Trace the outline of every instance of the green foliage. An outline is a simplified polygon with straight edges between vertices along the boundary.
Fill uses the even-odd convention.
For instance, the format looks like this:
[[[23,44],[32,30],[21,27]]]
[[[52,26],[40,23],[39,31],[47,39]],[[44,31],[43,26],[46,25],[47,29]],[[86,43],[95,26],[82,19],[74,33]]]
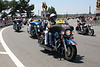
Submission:
[[[7,17],[7,13],[5,12],[3,12],[1,17],[3,17],[1,18]]]
[[[52,6],[48,8],[48,11],[51,13],[57,14],[54,7],[52,7]]]
[[[7,0],[0,0],[0,13],[4,10],[10,9],[9,8],[9,1]]]
[[[10,16],[15,16],[19,7],[18,5],[18,1],[14,0],[12,0],[12,2],[11,0],[9,4],[11,11],[10,9],[10,13],[8,13],[12,15]]]
[[[28,4],[30,0],[20,0],[19,5],[20,9],[19,7],[19,12],[21,16],[23,12],[24,13],[27,13],[27,17],[30,17],[32,14],[33,13],[32,10],[34,10],[34,4],[30,5]]]
[[[33,12],[32,12],[34,9],[34,4],[30,5],[29,4],[30,0],[18,0],[20,1],[12,0],[11,1],[5,0],[0,0],[0,14],[3,10],[7,10],[10,9],[9,15],[10,13],[12,17],[13,16],[16,16],[16,13],[20,14],[21,17],[23,14],[23,13],[27,13],[27,17],[30,17],[31,16]]]

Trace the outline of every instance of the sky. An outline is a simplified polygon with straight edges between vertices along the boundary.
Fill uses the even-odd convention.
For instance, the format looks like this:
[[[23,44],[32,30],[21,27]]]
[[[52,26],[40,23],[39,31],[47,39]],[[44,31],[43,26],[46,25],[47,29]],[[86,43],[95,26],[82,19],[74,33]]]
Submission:
[[[59,14],[66,14],[66,13],[70,14],[74,14],[79,13],[77,14],[84,13],[89,13],[89,6],[91,6],[91,13],[95,13],[96,9],[96,1],[98,0],[30,0],[30,5],[33,4],[35,5],[35,10],[34,8],[35,15],[36,13],[37,15],[39,10],[39,16],[42,9],[42,2],[46,2],[47,6],[49,7],[53,6],[55,9],[58,15]],[[18,1],[19,0],[17,0],[17,1]]]
[[[53,6],[55,9],[58,15],[59,14],[63,14],[67,13],[70,14],[83,13],[89,13],[89,6],[91,6],[91,12],[94,13],[95,13],[96,9],[96,1],[98,0],[30,0],[30,4],[34,4],[35,6],[35,10],[34,8],[35,14],[38,14],[38,9],[40,13],[41,9],[42,11],[42,2],[46,2],[46,3],[48,7]]]

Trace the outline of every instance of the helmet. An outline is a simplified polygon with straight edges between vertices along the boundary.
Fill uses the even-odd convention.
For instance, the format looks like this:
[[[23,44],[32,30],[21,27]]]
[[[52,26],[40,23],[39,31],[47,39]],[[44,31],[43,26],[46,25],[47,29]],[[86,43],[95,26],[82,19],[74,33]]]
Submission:
[[[55,17],[57,16],[53,13],[50,15],[50,18]]]

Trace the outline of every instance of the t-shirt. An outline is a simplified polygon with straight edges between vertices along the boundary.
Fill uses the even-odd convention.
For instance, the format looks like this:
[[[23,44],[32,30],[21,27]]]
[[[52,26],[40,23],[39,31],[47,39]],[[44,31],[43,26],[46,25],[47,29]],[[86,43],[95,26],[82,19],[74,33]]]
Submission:
[[[48,25],[55,25],[57,23],[55,22],[49,22]]]

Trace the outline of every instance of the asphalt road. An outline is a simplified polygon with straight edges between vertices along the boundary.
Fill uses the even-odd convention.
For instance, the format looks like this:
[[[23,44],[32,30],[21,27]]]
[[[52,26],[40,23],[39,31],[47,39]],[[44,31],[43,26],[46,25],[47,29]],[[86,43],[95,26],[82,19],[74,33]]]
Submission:
[[[9,48],[13,53],[25,67],[99,67],[100,65],[100,52],[99,54],[100,50],[100,26],[96,26],[94,27],[95,31],[95,35],[94,36],[82,35],[78,34],[75,32],[74,38],[75,36],[74,42],[75,40],[78,44],[77,47],[78,53],[76,58],[74,62],[70,62],[66,60],[63,59],[61,55],[55,52],[48,52],[44,51],[44,49],[40,47],[39,46],[38,41],[37,43],[37,39],[35,39],[31,38],[29,34],[28,35],[27,30],[26,28],[28,27],[24,26],[21,31],[22,32],[18,32],[20,33],[14,31],[12,27],[13,26],[10,26],[6,28],[3,32],[3,37],[5,42]],[[6,52],[1,44],[0,45],[0,67],[16,67],[16,66],[12,60],[10,58]],[[68,23],[74,26],[76,25],[76,20],[69,20]],[[59,59],[62,58],[62,60]]]

